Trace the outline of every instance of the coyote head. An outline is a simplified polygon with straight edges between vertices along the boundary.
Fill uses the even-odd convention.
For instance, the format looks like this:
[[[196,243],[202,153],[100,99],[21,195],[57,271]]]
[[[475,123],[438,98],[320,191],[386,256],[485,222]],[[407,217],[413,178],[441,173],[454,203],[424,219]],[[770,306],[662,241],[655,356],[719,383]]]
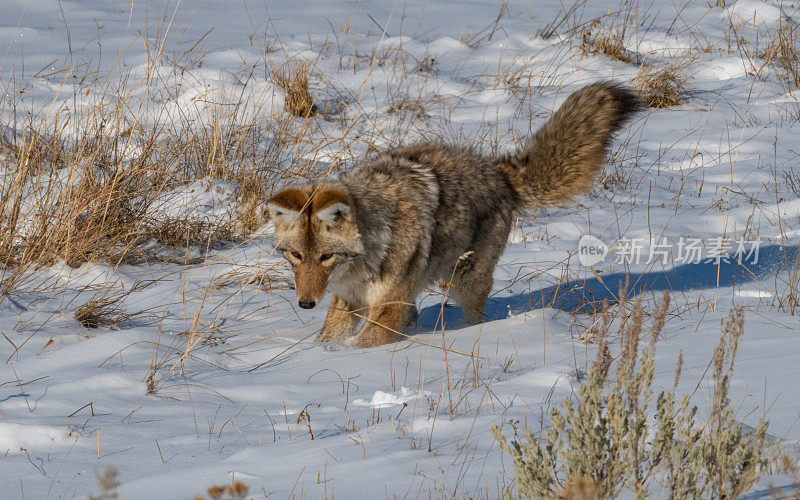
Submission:
[[[352,259],[364,251],[356,224],[353,202],[343,186],[335,184],[321,184],[288,188],[281,191],[268,200],[267,205],[270,215],[276,226],[275,247],[293,267],[298,302],[300,307],[309,309],[314,307],[323,295],[330,277],[345,268]]]

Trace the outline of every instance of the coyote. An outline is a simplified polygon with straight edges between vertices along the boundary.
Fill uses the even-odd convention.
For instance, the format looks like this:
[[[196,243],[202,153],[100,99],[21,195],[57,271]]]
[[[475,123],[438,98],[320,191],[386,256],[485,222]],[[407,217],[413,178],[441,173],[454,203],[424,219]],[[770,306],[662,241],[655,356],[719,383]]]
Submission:
[[[276,248],[293,267],[299,307],[314,308],[329,285],[334,295],[318,340],[325,342],[344,339],[357,332],[361,318],[366,320],[350,344],[357,347],[377,346],[398,340],[401,326],[416,320],[415,299],[424,288],[439,280],[449,283],[448,294],[462,307],[465,321],[473,325],[483,321],[485,304],[493,285],[493,271],[506,244],[515,211],[565,202],[590,188],[594,175],[602,167],[613,134],[641,105],[630,89],[611,83],[596,83],[574,92],[544,126],[516,152],[497,158],[488,158],[465,148],[434,143],[420,143],[393,149],[380,154],[342,175],[338,181],[295,186],[284,189],[269,199],[266,205],[276,228]]]

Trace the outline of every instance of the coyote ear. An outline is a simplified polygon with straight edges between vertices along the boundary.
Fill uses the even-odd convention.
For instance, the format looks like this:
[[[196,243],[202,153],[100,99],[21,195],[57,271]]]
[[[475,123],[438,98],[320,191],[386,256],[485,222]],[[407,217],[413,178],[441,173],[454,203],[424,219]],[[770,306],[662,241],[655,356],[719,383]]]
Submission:
[[[334,227],[339,227],[342,223],[353,221],[353,202],[349,195],[344,191],[340,189],[330,187],[318,192],[314,197],[312,204],[312,214],[326,229],[330,229]]]
[[[307,195],[300,190],[295,188],[289,188],[281,191],[267,201],[267,207],[269,211],[270,217],[278,226],[288,227],[300,220],[300,213],[306,205],[308,201]]]
[[[271,219],[278,225],[282,225],[291,226],[297,219],[299,215],[299,211],[289,209],[269,202],[267,205]]]
[[[322,222],[333,225],[341,219],[345,219],[349,220],[351,217],[351,207],[343,203],[335,203],[318,212],[315,212],[316,217]]]

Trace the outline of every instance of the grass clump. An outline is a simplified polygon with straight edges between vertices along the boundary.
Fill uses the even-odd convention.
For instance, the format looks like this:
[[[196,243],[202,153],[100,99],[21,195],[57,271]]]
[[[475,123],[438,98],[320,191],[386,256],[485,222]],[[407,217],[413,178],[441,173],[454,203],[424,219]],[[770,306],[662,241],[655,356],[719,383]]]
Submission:
[[[644,65],[633,80],[634,88],[638,91],[647,105],[654,108],[665,108],[685,104],[682,95],[686,88],[687,79],[682,72],[683,66],[676,64],[671,64],[661,68],[656,68]]]
[[[301,63],[279,70],[275,75],[275,82],[285,91],[286,95],[285,108],[291,115],[303,118],[315,116],[316,110],[309,88],[309,65],[305,63]]]
[[[118,325],[125,315],[121,308],[116,305],[121,297],[107,297],[95,297],[91,299],[77,308],[74,313],[74,317],[86,328],[95,329],[105,325]]]
[[[116,500],[119,496],[116,490],[120,484],[118,480],[118,474],[115,468],[109,466],[104,470],[102,474],[96,474],[98,483],[99,493],[97,494],[89,494],[88,496],[89,500]]]
[[[580,46],[581,50],[584,54],[592,53],[605,55],[619,61],[630,64],[638,64],[637,54],[625,48],[623,38],[618,31],[605,29],[597,23],[582,33]]]
[[[751,488],[775,455],[766,440],[767,422],[762,418],[752,432],[745,432],[730,407],[728,389],[735,356],[743,333],[744,315],[741,309],[732,311],[723,325],[721,337],[712,361],[713,393],[709,421],[698,422],[697,407],[691,405],[689,395],[678,398],[675,393],[682,369],[682,354],[678,360],[674,386],[655,395],[655,414],[651,415],[655,347],[664,325],[670,297],[666,292],[655,314],[647,345],[640,354],[643,327],[641,302],[637,301],[629,315],[625,301],[620,302],[622,352],[616,361],[616,378],[608,391],[604,391],[614,360],[608,346],[608,332],[611,321],[607,308],[603,315],[597,357],[578,393],[577,402],[569,398],[551,412],[551,426],[540,440],[526,428],[524,442],[508,441],[496,425],[491,429],[502,450],[512,456],[515,470],[515,483],[520,496],[544,499],[567,498],[616,498],[624,489],[632,492],[635,498],[646,498],[649,489],[659,484],[670,498],[736,498]]]
[[[94,329],[102,327],[108,327],[112,329],[118,329],[122,323],[126,322],[143,313],[140,312],[136,313],[127,313],[122,306],[122,303],[129,294],[141,288],[142,287],[136,286],[131,290],[124,292],[115,294],[106,289],[100,291],[83,304],[77,307],[74,312],[74,316],[85,328]]]
[[[213,485],[208,488],[206,492],[208,496],[211,500],[242,500],[246,498],[249,491],[249,487],[240,481],[236,481],[230,485]],[[194,500],[205,500],[205,496],[199,495],[194,497]]]

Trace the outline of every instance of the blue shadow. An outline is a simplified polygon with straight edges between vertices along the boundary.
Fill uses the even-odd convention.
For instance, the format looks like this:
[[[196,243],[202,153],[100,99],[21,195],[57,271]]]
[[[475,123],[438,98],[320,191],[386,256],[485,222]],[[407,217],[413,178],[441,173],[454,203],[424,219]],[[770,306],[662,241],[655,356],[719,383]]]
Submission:
[[[681,265],[668,270],[639,273],[615,273],[601,276],[602,281],[596,277],[576,280],[517,295],[490,297],[485,306],[486,321],[508,318],[509,313],[517,314],[539,308],[550,307],[574,313],[586,313],[601,309],[603,301],[615,303],[620,288],[627,285],[628,295],[632,296],[668,290],[672,293],[730,287],[775,277],[781,270],[792,269],[797,266],[798,246],[771,245],[759,248],[758,259],[744,259],[740,265],[735,259],[718,263],[714,261]],[[460,307],[427,306],[420,311],[417,326],[428,329],[441,328],[440,316],[444,315],[445,329],[449,329],[462,325]]]

